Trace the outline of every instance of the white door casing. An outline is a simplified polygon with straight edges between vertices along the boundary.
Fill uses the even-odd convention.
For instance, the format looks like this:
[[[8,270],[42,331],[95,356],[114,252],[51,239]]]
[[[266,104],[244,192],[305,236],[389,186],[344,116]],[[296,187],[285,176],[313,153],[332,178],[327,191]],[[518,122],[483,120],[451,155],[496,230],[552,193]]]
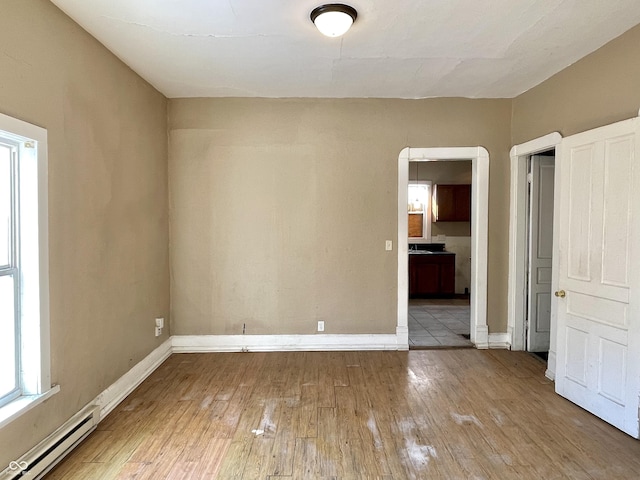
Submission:
[[[553,271],[554,283],[565,298],[555,298],[551,307],[557,311],[557,349],[556,392],[634,437],[639,437],[638,415],[640,384],[640,293],[640,190],[640,173],[638,169],[639,122],[636,118],[568,137],[562,140],[556,164],[558,183],[555,214],[559,216],[556,253],[558,267]]]
[[[397,319],[396,335],[399,349],[408,349],[408,222],[407,201],[408,169],[409,161],[472,160],[471,239],[471,296],[470,305],[471,327],[471,340],[477,348],[484,349],[491,347],[487,323],[488,213],[489,169],[489,153],[484,147],[472,147],[405,148],[400,152],[398,160],[398,276]],[[499,348],[504,348],[504,344],[499,339],[492,343]]]
[[[527,350],[533,352],[548,352],[550,345],[551,291],[553,244],[554,173],[555,165],[555,158],[551,156],[542,156],[536,155],[531,157],[531,191],[529,205],[529,258],[528,281],[528,309]]]
[[[529,157],[537,153],[556,149],[563,137],[557,132],[553,132],[546,135],[521,144],[513,146],[510,152],[511,163],[510,176],[510,215],[509,238],[509,268],[507,334],[511,350],[524,350],[526,342],[525,321],[527,315],[526,302],[527,291],[526,286],[528,253],[527,242],[528,229],[527,220],[527,197],[528,185],[527,178]],[[555,312],[552,307],[551,316],[551,335],[549,353],[545,375],[553,380],[555,376],[556,353],[556,338],[555,334],[556,326]],[[554,216],[554,229],[558,219]]]

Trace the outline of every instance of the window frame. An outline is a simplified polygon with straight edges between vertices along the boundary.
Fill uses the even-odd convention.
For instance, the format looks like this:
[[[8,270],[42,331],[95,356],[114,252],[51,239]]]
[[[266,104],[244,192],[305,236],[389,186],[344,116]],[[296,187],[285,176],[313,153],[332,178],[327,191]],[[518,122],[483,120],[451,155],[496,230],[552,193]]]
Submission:
[[[14,299],[14,353],[15,357],[14,384],[14,389],[0,398],[0,408],[22,395],[21,383],[21,354],[20,301],[20,282],[19,223],[19,149],[19,142],[4,135],[5,132],[0,131],[0,145],[10,148],[10,163],[9,168],[10,180],[9,184],[10,190],[10,227],[8,261],[7,265],[0,265],[0,277],[12,277],[13,281]]]
[[[59,387],[51,384],[50,357],[49,277],[48,238],[48,179],[47,130],[43,128],[0,113],[0,137],[5,144],[16,144],[16,154],[13,158],[15,169],[14,221],[18,223],[14,231],[14,264],[17,268],[16,304],[18,359],[17,375],[19,382],[18,395],[8,401],[6,396],[0,406],[0,428],[59,391]]]
[[[421,237],[408,237],[409,243],[420,243],[431,242],[432,205],[433,183],[431,180],[409,180],[407,191],[412,187],[427,187],[427,193],[426,200],[423,206],[423,231]]]

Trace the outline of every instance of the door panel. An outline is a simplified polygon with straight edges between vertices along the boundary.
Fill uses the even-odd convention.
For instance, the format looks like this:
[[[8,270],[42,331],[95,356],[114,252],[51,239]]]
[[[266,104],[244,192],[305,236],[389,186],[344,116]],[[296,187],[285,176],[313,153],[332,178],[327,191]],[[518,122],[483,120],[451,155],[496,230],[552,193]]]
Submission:
[[[587,349],[588,333],[571,327],[567,327],[566,337],[567,341],[566,346],[567,365],[566,374],[567,378],[585,387],[587,386]]]
[[[568,252],[568,277],[581,281],[591,281],[590,261],[592,221],[590,204],[593,185],[593,165],[595,150],[593,144],[588,146],[574,149],[571,156],[568,160],[569,164],[569,170],[568,187],[571,193],[568,199],[568,219],[569,223],[567,248]]]
[[[553,273],[559,289],[567,296],[552,301],[553,308],[557,309],[557,356],[556,389],[558,393],[638,439],[638,413],[640,385],[640,350],[640,324],[638,304],[638,277],[630,267],[638,258],[640,248],[629,239],[640,230],[634,214],[640,213],[640,187],[634,163],[638,141],[638,119],[633,119],[586,132],[563,139],[556,167],[560,198],[556,200],[556,212],[561,216],[557,233],[558,271]]]
[[[600,339],[598,381],[599,393],[606,398],[620,405],[624,405],[624,388],[626,372],[626,346],[621,344],[604,339]]]
[[[547,341],[550,330],[551,297],[551,293],[538,293],[536,299],[536,309],[537,311],[535,327],[535,332],[547,332]],[[546,348],[548,351],[548,343]]]
[[[605,158],[603,236],[603,260],[602,283],[610,285],[624,287],[628,287],[629,246],[631,203],[631,196],[629,176],[632,172],[633,150],[633,134],[610,141],[605,142]]]
[[[530,231],[528,295],[528,309],[527,350],[534,352],[544,352],[549,350],[550,338],[551,292],[551,279],[553,248],[554,175],[555,165],[555,158],[548,156],[532,156],[531,161],[531,194],[529,204]]]

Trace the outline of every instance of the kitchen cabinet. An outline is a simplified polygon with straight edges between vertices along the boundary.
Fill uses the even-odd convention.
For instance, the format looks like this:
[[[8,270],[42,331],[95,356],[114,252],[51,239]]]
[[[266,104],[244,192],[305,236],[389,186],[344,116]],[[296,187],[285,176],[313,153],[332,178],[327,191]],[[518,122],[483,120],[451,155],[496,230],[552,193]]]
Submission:
[[[434,221],[439,222],[469,222],[471,209],[471,185],[467,184],[457,185],[449,185],[439,184],[434,186],[432,202],[433,216]]]
[[[440,297],[453,296],[455,292],[455,254],[449,253],[417,253],[409,255],[409,295],[411,298],[428,297]]]

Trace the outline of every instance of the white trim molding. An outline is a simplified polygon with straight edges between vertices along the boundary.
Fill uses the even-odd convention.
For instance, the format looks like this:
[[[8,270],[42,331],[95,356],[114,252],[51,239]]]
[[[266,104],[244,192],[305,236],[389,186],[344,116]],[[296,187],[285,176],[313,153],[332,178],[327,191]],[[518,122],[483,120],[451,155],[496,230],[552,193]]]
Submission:
[[[49,390],[42,394],[36,395],[21,396],[1,408],[0,409],[0,429],[22,415],[45,401],[60,391],[60,385],[53,385]]]
[[[100,419],[104,418],[168,358],[173,353],[171,337],[165,341],[115,382],[96,397],[89,405],[96,405],[100,407]]]
[[[507,331],[509,335],[511,348],[515,350],[525,350],[526,290],[527,246],[527,193],[528,189],[527,174],[527,161],[531,155],[555,148],[559,145],[562,137],[557,131],[525,143],[513,146],[510,152],[511,164],[510,197],[509,261],[508,302],[508,324]]]
[[[476,341],[474,342],[477,349],[487,349],[491,348],[490,344],[490,340],[488,330],[488,325],[481,325],[475,327],[476,333]]]
[[[489,348],[487,318],[488,209],[489,177],[489,153],[483,146],[469,147],[419,148],[407,147],[400,152],[398,162],[398,237],[397,246],[398,258],[397,321],[398,343],[408,344],[408,215],[407,209],[408,183],[408,169],[410,161],[467,160],[472,160],[471,241],[471,290],[470,313],[471,319],[470,338],[477,348]],[[407,336],[401,338],[405,331]]]
[[[243,351],[262,352],[303,351],[343,351],[366,350],[406,350],[403,344],[399,344],[396,334],[319,334],[317,335],[175,335],[171,337],[173,352],[178,353],[217,352],[239,352]]]
[[[398,350],[405,350],[403,351],[409,350],[408,339],[408,325],[402,326],[397,325],[396,330],[396,335],[398,347]]]
[[[510,338],[508,333],[492,333],[488,335],[488,339],[489,349],[510,349]]]
[[[552,381],[555,381],[555,372],[556,358],[556,354],[555,350],[553,351],[549,351],[547,365],[547,369],[545,372],[545,377]],[[551,366],[555,367],[552,370]]]

